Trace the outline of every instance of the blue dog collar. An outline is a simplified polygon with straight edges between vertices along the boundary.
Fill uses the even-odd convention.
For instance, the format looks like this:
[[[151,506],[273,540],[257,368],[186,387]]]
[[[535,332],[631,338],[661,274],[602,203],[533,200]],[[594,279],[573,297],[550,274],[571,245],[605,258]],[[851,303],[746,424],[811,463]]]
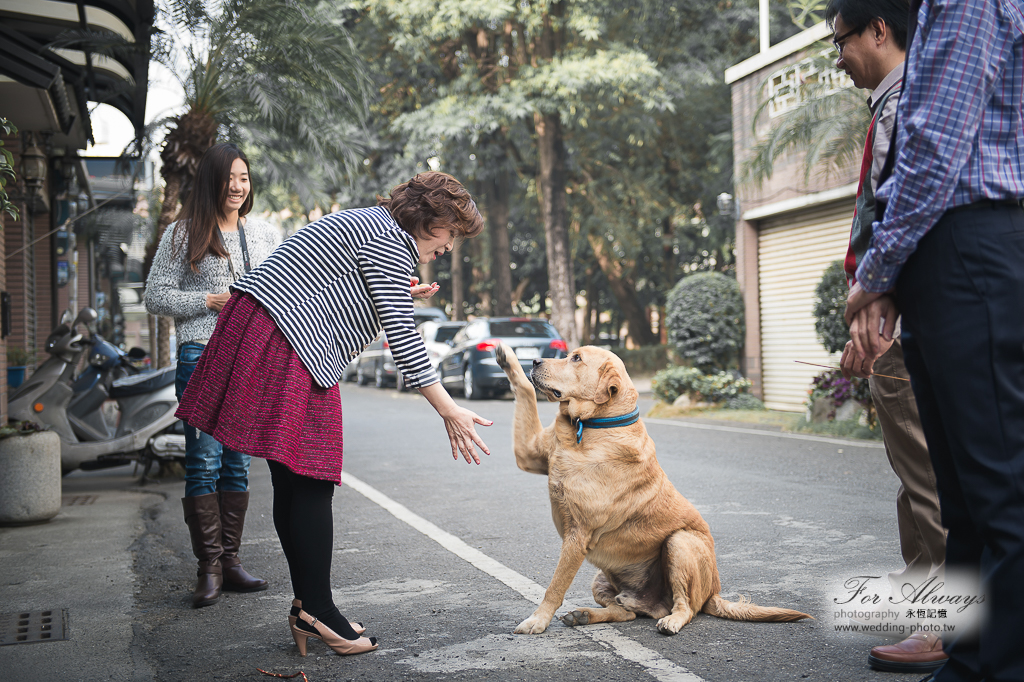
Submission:
[[[639,419],[639,408],[635,408],[631,413],[617,417],[603,418],[599,418],[587,420],[576,420],[576,437],[577,443],[581,443],[584,428],[606,429],[627,426],[636,423]]]

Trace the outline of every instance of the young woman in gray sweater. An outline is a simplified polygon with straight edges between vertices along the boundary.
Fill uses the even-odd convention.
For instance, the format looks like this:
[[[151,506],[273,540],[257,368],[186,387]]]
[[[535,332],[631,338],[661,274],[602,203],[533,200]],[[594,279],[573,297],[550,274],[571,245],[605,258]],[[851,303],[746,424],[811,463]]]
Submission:
[[[199,162],[193,187],[183,204],[178,221],[167,228],[157,249],[146,285],[145,301],[148,312],[174,318],[178,346],[177,393],[179,400],[217,323],[218,315],[230,296],[228,286],[261,263],[280,242],[279,233],[267,222],[247,216],[253,205],[248,159],[234,144],[218,144],[207,150]],[[184,515],[198,563],[198,578],[191,602],[196,608],[217,602],[222,589],[245,592],[266,590],[266,581],[252,577],[242,567],[237,556],[248,502],[249,456],[222,445],[211,436],[186,425],[186,463]]]

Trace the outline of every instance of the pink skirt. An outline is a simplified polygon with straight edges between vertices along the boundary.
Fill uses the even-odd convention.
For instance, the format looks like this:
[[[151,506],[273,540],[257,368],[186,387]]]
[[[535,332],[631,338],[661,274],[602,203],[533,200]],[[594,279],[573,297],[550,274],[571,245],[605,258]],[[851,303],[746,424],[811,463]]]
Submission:
[[[342,411],[338,387],[320,388],[265,308],[250,294],[234,293],[220,313],[216,329],[204,351],[182,397],[176,415],[190,426],[208,434],[224,445],[243,453],[281,463],[297,474],[340,484],[343,459]]]

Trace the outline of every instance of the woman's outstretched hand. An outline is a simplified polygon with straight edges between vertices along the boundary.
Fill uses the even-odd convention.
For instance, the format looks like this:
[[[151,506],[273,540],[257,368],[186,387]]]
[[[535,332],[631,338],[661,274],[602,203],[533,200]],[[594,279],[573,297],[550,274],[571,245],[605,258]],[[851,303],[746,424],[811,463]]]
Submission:
[[[453,458],[457,460],[460,452],[467,462],[480,464],[480,460],[476,452],[476,446],[486,454],[490,455],[489,450],[486,445],[476,432],[474,424],[489,426],[494,422],[483,418],[468,409],[455,405],[450,413],[442,415],[452,448]]]
[[[435,409],[444,421],[451,445],[453,458],[457,460],[460,453],[468,463],[481,463],[476,451],[477,446],[485,455],[490,455],[489,449],[476,432],[475,425],[490,426],[493,422],[483,418],[471,411],[456,404],[439,382],[418,390]]]

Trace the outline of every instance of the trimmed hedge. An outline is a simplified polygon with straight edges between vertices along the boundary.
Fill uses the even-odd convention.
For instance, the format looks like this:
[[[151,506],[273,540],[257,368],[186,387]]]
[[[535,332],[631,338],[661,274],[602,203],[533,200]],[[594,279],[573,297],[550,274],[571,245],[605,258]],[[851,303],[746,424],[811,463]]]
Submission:
[[[682,394],[687,393],[707,402],[720,402],[727,401],[749,392],[753,382],[729,372],[703,373],[698,368],[677,366],[668,368],[656,374],[652,382],[652,390],[657,397],[664,402],[671,404]]]
[[[677,355],[705,372],[728,369],[734,358],[738,358],[745,336],[744,308],[741,292],[736,280],[716,272],[705,272],[688,276],[679,281],[668,294],[666,302],[666,322],[669,340],[674,346]]]
[[[842,261],[838,260],[831,263],[826,269],[816,289],[816,301],[814,309],[815,327],[819,339],[829,353],[841,352],[850,338],[848,327],[844,319],[844,315],[849,288]]]
[[[766,410],[764,403],[754,395],[747,393],[741,393],[741,394],[726,401],[724,408],[732,410]]]
[[[615,348],[608,349],[622,360],[628,373],[639,376],[650,375],[669,366],[669,348],[666,344],[656,346],[647,346],[635,349]]]

